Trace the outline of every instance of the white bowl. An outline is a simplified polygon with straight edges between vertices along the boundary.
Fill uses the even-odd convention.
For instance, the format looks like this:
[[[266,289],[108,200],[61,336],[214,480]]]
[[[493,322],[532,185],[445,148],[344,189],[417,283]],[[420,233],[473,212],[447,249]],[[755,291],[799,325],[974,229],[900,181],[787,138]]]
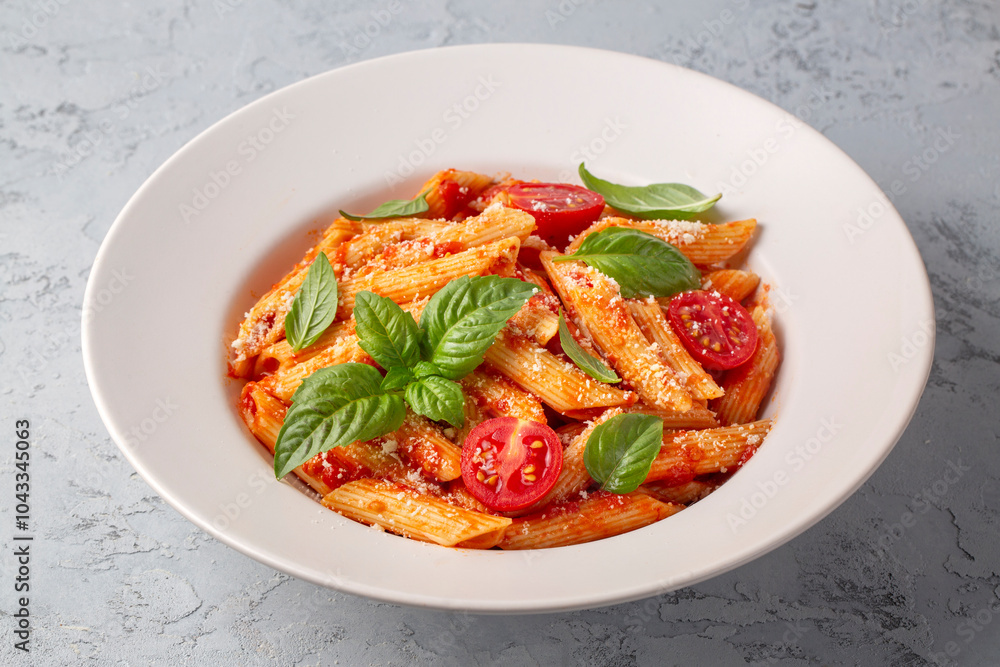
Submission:
[[[265,564],[324,586],[402,604],[491,612],[536,612],[590,607],[641,598],[694,583],[738,566],[780,545],[820,520],[860,486],[892,449],[915,409],[930,368],[935,317],[926,273],[906,226],[870,178],[829,141],[782,110],[742,90],[701,74],[652,60],[604,51],[545,45],[485,45],[428,50],[369,61],[322,74],[275,92],[227,117],[191,141],[152,175],[118,216],[100,250],[87,286],[83,327],[83,354],[94,399],[107,428],[133,466],[161,496],[204,531]],[[297,260],[334,209],[362,210],[390,197],[409,197],[434,170],[451,167],[545,179],[574,179],[575,167],[584,158],[595,173],[620,182],[678,181],[725,195],[717,207],[719,219],[759,218],[760,226],[748,263],[770,283],[784,358],[769,411],[777,416],[776,426],[754,458],[714,495],[675,516],[630,534],[583,545],[530,552],[464,551],[415,542],[373,530],[329,512],[291,484],[274,481],[269,458],[235,413],[239,384],[227,379],[224,357],[244,310]]]

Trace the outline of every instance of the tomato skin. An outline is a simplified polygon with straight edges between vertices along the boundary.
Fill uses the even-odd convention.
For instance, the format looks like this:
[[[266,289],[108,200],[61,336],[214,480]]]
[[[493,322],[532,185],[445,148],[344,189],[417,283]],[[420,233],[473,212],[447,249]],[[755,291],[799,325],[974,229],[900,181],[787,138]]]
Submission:
[[[529,506],[541,499],[555,484],[562,469],[563,453],[562,446],[555,432],[545,424],[509,417],[501,417],[485,421],[472,430],[464,443],[461,462],[462,477],[468,490],[474,497],[492,510],[503,512],[512,512]]]
[[[536,234],[551,245],[562,251],[567,246],[571,235],[577,235],[598,219],[605,206],[604,198],[600,195],[580,186],[558,183],[521,183],[509,187],[507,191],[511,206],[529,213],[535,218],[537,227]]]
[[[755,351],[757,343],[757,330],[752,318],[745,308],[729,297],[715,292],[693,290],[676,295],[670,302],[667,314],[671,324],[689,353],[707,370],[725,370],[737,367],[749,360]]]
[[[488,188],[475,200],[484,207],[492,201],[498,194],[502,193],[506,194],[509,188],[523,183],[523,181],[514,179],[507,179],[499,183],[492,185]],[[502,202],[506,202],[506,199],[501,199]]]

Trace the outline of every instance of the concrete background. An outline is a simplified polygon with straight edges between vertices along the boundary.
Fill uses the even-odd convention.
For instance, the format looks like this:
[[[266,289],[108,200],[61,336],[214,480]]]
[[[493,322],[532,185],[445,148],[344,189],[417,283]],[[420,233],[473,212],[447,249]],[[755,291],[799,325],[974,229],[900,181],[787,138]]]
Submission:
[[[899,665],[1000,663],[1000,500],[997,397],[1000,389],[1000,10],[995,2],[905,0],[660,3],[626,2],[413,2],[401,0],[383,26],[376,21],[390,1],[356,2],[201,0],[120,3],[71,0],[9,0],[0,5],[0,372],[0,535],[3,571],[0,661],[6,664],[93,664],[593,665]],[[413,49],[488,41],[553,42],[621,50],[681,64],[734,83],[791,111],[807,109],[810,122],[857,160],[884,188],[901,179],[907,190],[894,199],[924,255],[940,316],[934,368],[916,416],[889,458],[862,489],[819,525],[766,557],[708,582],[654,599],[585,612],[527,617],[479,617],[402,608],[339,594],[278,574],[206,536],[162,502],[122,459],[98,417],[86,386],[80,353],[79,326],[84,285],[100,242],[122,206],[153,170],[189,139],[222,117],[278,87],[350,62]],[[32,653],[27,657],[13,651],[13,424],[24,417],[33,423]]]

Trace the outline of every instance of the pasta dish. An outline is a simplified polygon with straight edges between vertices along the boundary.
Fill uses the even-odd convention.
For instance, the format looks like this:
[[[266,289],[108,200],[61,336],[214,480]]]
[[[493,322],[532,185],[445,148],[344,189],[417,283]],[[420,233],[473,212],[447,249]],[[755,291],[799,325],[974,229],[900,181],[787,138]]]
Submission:
[[[411,200],[388,201],[365,216],[341,212],[306,255],[249,310],[231,346],[230,374],[244,382],[238,411],[252,434],[274,455],[276,477],[292,473],[318,494],[324,507],[378,529],[438,545],[475,549],[549,548],[587,542],[635,530],[669,517],[714,491],[753,455],[769,431],[771,420],[758,418],[780,361],[767,304],[768,285],[739,263],[758,226],[754,219],[709,224],[695,221],[717,201],[686,185],[664,183],[632,188],[601,180],[579,165],[584,186],[524,181],[451,169],[436,173]]]

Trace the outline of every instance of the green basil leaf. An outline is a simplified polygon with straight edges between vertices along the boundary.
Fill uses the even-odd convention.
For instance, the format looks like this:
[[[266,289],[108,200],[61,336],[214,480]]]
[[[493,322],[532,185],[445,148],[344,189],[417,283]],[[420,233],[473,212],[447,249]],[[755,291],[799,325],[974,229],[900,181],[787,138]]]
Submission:
[[[621,414],[595,427],[588,440],[584,452],[584,464],[590,476],[601,485],[602,490],[620,494],[629,493],[635,490],[643,483],[662,445],[663,431],[663,419],[654,416],[638,414]]]
[[[387,392],[392,390],[401,389],[415,379],[413,372],[409,369],[401,366],[395,366],[388,369],[380,385],[382,391]]]
[[[597,178],[587,171],[583,162],[579,167],[579,175],[587,188],[603,196],[607,204],[614,208],[644,219],[686,219],[711,208],[722,197],[721,193],[712,197],[708,197],[693,187],[676,183],[663,183],[637,187],[620,185]]]
[[[420,331],[412,315],[401,308],[391,300],[368,291],[362,291],[357,294],[353,313],[360,347],[366,352],[383,368],[387,370],[399,366],[411,369],[419,360],[419,347]]]
[[[436,366],[444,378],[459,380],[474,370],[483,360],[484,354],[506,323],[539,288],[533,285],[516,279],[493,276],[465,277],[450,282],[430,299],[421,316],[420,324],[426,334],[421,343],[424,358]]]
[[[280,479],[295,468],[321,452],[357,441],[369,440],[400,428],[405,416],[405,406],[400,395],[384,393],[380,387],[382,376],[373,366],[356,363],[345,363],[320,369],[304,379],[292,398],[292,405],[279,432],[275,447],[274,468],[276,477]]]
[[[627,227],[610,227],[587,236],[573,255],[556,257],[553,261],[581,260],[615,280],[624,298],[664,297],[700,287],[700,271],[674,246],[648,233]]]
[[[412,217],[430,210],[424,192],[412,200],[391,200],[382,204],[369,214],[365,215],[351,215],[342,210],[339,211],[341,216],[350,220],[374,220],[403,217]]]
[[[442,371],[435,365],[429,362],[423,361],[419,361],[413,368],[413,373],[416,378],[421,378],[438,375],[442,375]]]
[[[464,399],[461,387],[458,383],[439,376],[429,376],[412,382],[406,387],[405,394],[406,401],[414,412],[426,416],[435,421],[443,420],[459,429],[464,424]]]
[[[591,355],[574,339],[567,326],[563,313],[560,311],[558,326],[560,343],[565,354],[582,370],[591,377],[603,383],[613,383],[620,382],[621,378],[601,360]]]
[[[338,287],[336,277],[325,253],[320,252],[313,261],[301,286],[293,301],[284,321],[286,337],[293,350],[297,351],[314,343],[330,325],[335,318],[338,306]]]

